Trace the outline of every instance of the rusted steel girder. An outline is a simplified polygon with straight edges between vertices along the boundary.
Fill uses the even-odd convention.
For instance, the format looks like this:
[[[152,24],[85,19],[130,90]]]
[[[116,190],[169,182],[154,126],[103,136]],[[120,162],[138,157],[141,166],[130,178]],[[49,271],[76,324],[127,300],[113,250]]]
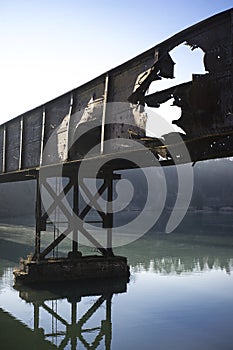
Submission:
[[[180,137],[186,144],[191,157],[191,161],[222,157],[233,155],[233,55],[233,9],[229,9],[192,26],[178,33],[125,63],[107,72],[87,83],[32,110],[27,112],[0,126],[0,181],[11,181],[13,174],[23,180],[30,179],[26,175],[42,167],[81,161],[93,147],[98,146],[90,156],[100,157],[125,150],[123,145],[114,150],[114,142],[108,148],[104,146],[104,141],[111,140],[124,139],[129,140],[134,138],[153,151],[158,156],[163,155],[163,165],[171,164],[172,160],[165,148],[173,143],[170,133],[163,135],[161,140],[147,137],[146,132],[147,115],[145,107],[149,106],[159,113],[159,107],[170,99],[175,106],[180,108],[181,114],[180,118],[172,123],[184,130]],[[193,50],[198,48],[202,50],[204,56],[203,63],[205,74],[193,74],[192,80],[152,94],[146,94],[152,82],[174,78],[174,63],[171,56],[171,50],[182,44],[186,44]],[[120,111],[108,106],[112,104],[124,104]],[[135,149],[129,146],[126,151],[130,152]]]

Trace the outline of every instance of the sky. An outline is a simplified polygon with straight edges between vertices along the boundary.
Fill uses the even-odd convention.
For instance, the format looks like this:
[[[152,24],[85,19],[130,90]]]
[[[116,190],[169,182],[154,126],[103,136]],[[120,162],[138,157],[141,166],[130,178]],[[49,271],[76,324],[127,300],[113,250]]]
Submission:
[[[217,13],[232,7],[232,0],[198,0],[190,2],[182,0],[175,1],[129,0],[110,1],[66,0],[0,0],[0,99],[1,103],[0,116],[0,124],[81,85],[95,77],[141,53],[183,29]],[[175,61],[182,55],[183,59],[182,64],[176,66],[175,75],[182,71],[181,80],[186,80],[192,70],[196,69],[195,73],[201,73],[202,65],[190,68],[189,53],[186,57],[186,48],[181,48],[173,57]],[[201,51],[195,54],[201,58]]]

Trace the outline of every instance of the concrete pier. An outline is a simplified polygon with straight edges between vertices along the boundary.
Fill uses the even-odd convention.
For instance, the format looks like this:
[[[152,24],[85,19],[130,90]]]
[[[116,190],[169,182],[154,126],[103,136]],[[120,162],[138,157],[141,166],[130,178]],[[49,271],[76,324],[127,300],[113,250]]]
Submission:
[[[14,269],[15,283],[18,284],[25,284],[46,282],[80,280],[97,278],[98,279],[103,279],[117,277],[129,277],[129,267],[127,264],[127,258],[120,256],[103,257],[101,256],[94,255],[92,256],[85,256],[77,259],[71,258],[51,258],[40,261],[21,260],[19,268]]]

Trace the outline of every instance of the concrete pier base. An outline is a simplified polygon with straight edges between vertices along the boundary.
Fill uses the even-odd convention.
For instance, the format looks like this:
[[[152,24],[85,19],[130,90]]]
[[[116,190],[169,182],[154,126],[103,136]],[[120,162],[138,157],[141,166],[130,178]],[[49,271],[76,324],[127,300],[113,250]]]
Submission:
[[[37,261],[21,260],[20,267],[14,270],[15,282],[17,284],[25,284],[46,282],[59,281],[63,281],[95,279],[119,277],[129,277],[129,267],[127,264],[127,260],[125,257],[119,256],[104,257],[95,255],[97,256],[85,256],[77,259],[71,258],[61,258],[53,259],[55,258],[46,259],[36,262]]]

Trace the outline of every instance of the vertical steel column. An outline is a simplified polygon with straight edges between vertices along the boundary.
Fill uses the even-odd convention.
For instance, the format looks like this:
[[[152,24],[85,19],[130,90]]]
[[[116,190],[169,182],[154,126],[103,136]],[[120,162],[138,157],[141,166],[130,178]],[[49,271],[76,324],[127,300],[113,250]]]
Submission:
[[[79,212],[79,190],[78,177],[76,172],[75,171],[75,175],[72,180],[73,182],[73,217],[78,216]],[[78,231],[77,227],[73,227],[73,235],[72,246],[72,250],[73,252],[77,252],[78,250]]]
[[[107,327],[105,329],[105,348],[106,350],[110,350],[111,348],[112,331],[111,314],[112,299],[112,295],[106,298],[106,325]]]
[[[2,148],[3,146],[2,157],[2,171],[3,173],[6,172],[6,131],[7,133],[6,128],[6,124],[4,124],[3,135],[3,143]]]
[[[71,307],[71,318],[72,332],[70,333],[71,349],[72,350],[76,350],[77,348],[77,335],[75,331],[74,333],[74,327],[76,326],[77,322],[77,302],[73,301],[72,300]]]
[[[66,149],[66,160],[68,160],[69,156],[69,141],[70,125],[70,120],[72,112],[74,100],[73,91],[71,93],[70,99],[70,103],[68,115],[68,121],[66,135],[67,144]]]
[[[39,304],[40,303],[37,302],[33,303],[34,309],[34,331],[38,331],[39,327]]]
[[[111,173],[109,177],[104,181],[107,181],[108,186],[107,187],[107,209],[105,222],[105,226],[107,229],[107,249],[108,255],[112,256],[114,255],[112,249],[112,238],[113,218],[113,208],[112,204],[113,198],[113,174]]]
[[[19,170],[21,170],[22,166],[22,160],[23,144],[23,132],[24,120],[22,115],[20,122],[20,143],[19,158]]]
[[[44,144],[45,128],[45,121],[46,117],[45,106],[43,106],[42,117],[42,124],[41,137],[40,154],[40,166],[42,165],[43,161],[43,152]]]
[[[38,260],[40,255],[41,236],[41,218],[42,214],[41,205],[41,193],[40,188],[39,175],[37,175],[36,184],[36,208],[35,212],[36,220],[36,225],[35,244],[35,259]]]
[[[109,76],[110,75],[106,74],[105,81],[104,98],[103,111],[102,115],[101,132],[100,154],[102,155],[104,152],[104,148],[105,132],[105,128],[106,114],[107,108],[108,94]]]

